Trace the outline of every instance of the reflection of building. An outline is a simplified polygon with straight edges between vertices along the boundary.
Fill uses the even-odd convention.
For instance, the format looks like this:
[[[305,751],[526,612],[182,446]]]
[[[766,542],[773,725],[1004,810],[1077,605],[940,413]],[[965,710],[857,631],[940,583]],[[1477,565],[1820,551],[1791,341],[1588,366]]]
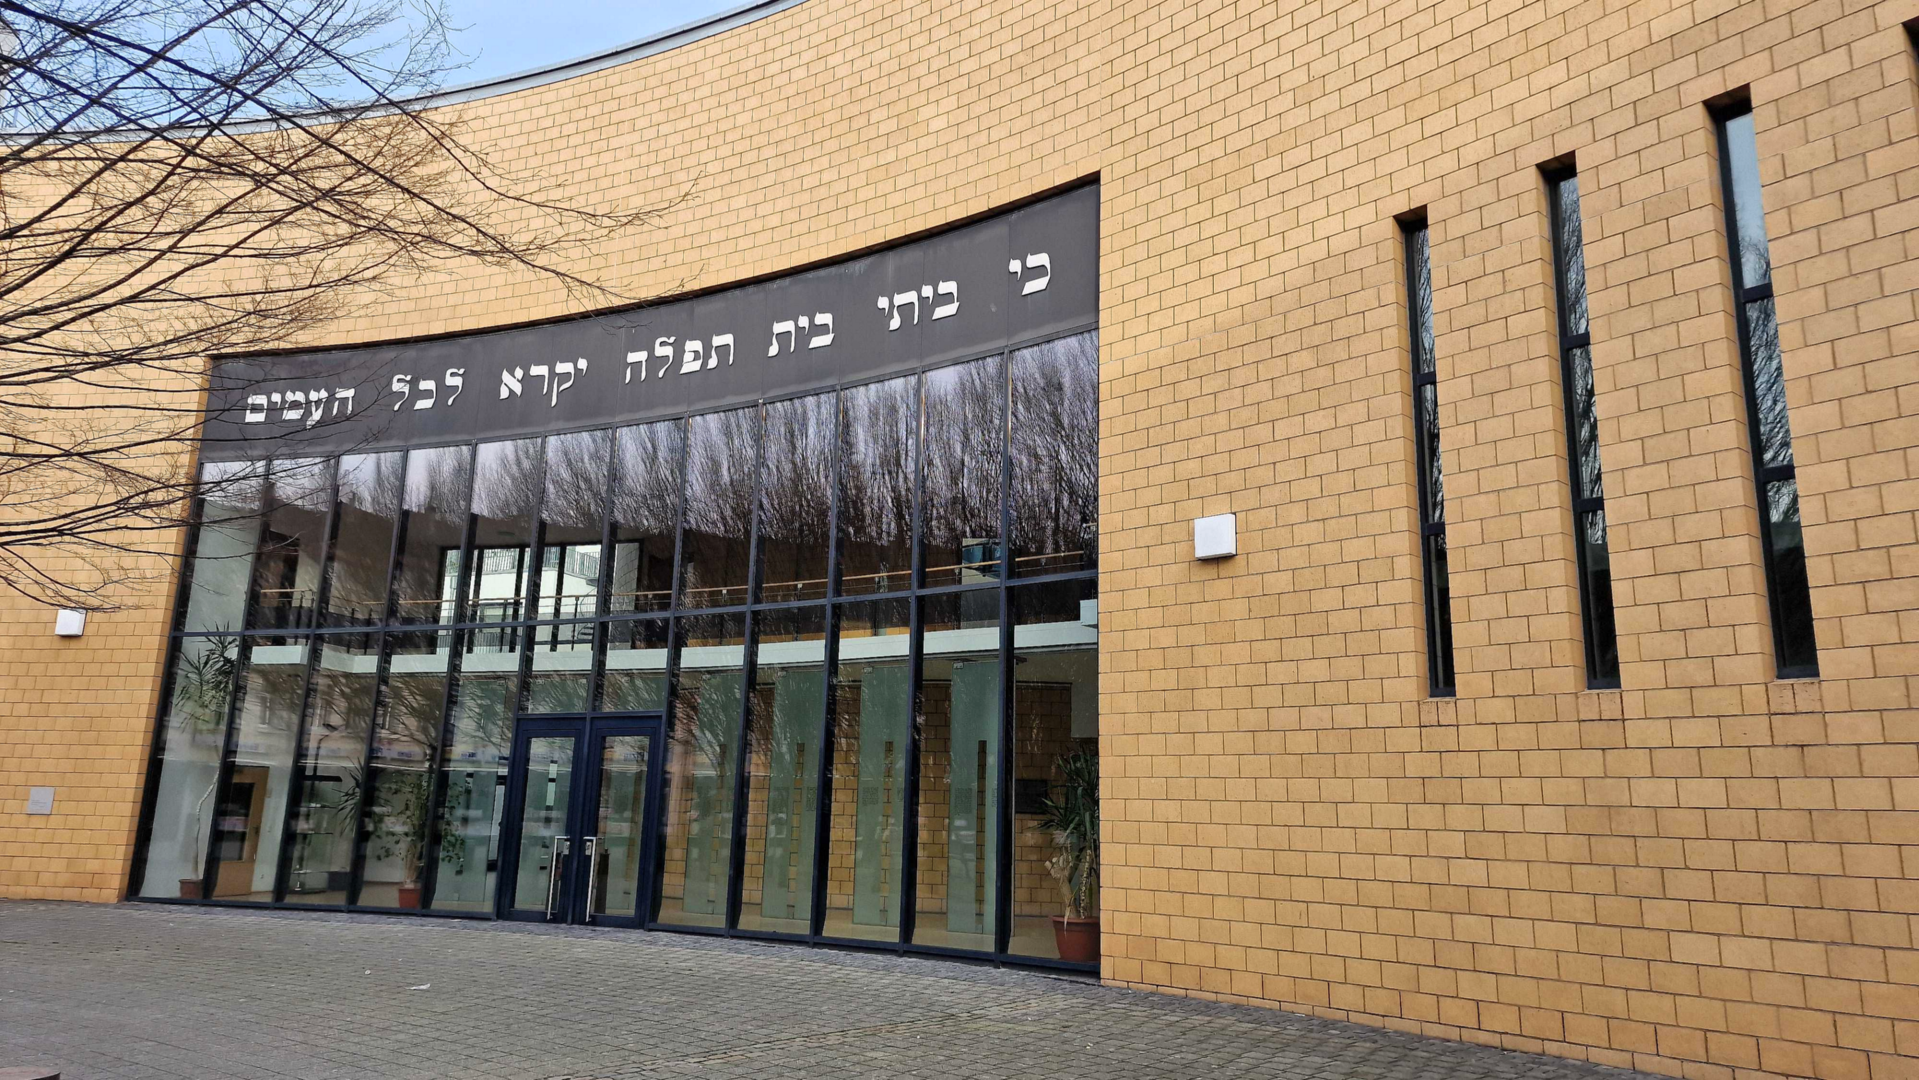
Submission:
[[[1286,4],[906,4],[880,19],[856,0],[769,4],[681,42],[461,99],[505,159],[630,207],[701,188],[658,229],[593,254],[661,304],[583,318],[573,299],[490,268],[353,304],[298,354],[264,359],[260,396],[348,384],[387,428],[307,429],[244,401],[198,467],[210,482],[175,611],[154,587],[57,642],[39,609],[0,597],[0,894],[331,904],[792,936],[1047,960],[1060,901],[1053,838],[1033,825],[1079,748],[1097,745],[1103,785],[1102,974],[1109,979],[1700,1075],[1908,1075],[1910,920],[1910,521],[1912,47],[1889,4],[1394,9]],[[1193,519],[1235,513],[1235,558],[1195,561]],[[52,816],[21,814],[27,791],[55,787]]]

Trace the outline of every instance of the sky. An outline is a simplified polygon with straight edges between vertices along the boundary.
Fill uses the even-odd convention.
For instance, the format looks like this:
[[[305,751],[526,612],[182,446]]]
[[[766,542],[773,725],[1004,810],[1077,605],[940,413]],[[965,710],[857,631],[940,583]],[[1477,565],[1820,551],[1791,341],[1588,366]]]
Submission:
[[[464,84],[549,65],[594,53],[741,6],[745,0],[447,0],[451,26],[458,28],[452,43],[472,61],[468,67],[449,76],[448,84]]]

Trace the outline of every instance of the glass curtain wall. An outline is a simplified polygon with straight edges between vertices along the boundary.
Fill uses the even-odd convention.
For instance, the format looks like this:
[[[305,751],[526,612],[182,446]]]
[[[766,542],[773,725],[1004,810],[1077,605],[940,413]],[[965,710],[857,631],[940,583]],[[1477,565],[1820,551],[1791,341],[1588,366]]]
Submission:
[[[495,910],[507,774],[517,717],[532,712],[662,712],[667,724],[650,896],[637,896],[638,870],[607,892],[663,925],[1052,958],[1049,917],[1065,910],[1065,887],[1049,873],[1057,842],[1038,817],[1097,736],[1097,343],[1091,331],[989,357],[761,405],[607,430],[275,464],[206,466],[160,737],[139,894],[489,914]],[[615,771],[635,785],[648,776],[627,753]]]

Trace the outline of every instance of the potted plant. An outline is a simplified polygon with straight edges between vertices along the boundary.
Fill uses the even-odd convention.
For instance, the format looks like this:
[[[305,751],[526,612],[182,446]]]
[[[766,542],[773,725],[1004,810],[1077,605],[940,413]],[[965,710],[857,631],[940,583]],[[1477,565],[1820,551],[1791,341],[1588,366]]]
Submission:
[[[1097,962],[1100,957],[1100,923],[1097,911],[1100,867],[1098,757],[1096,750],[1084,748],[1063,758],[1057,763],[1061,781],[1041,806],[1041,817],[1036,827],[1052,832],[1058,852],[1046,866],[1065,891],[1065,914],[1051,917],[1060,959],[1077,962]]]
[[[204,639],[200,648],[182,655],[174,686],[175,736],[217,748],[224,734],[229,705],[236,678],[239,642],[237,636],[223,632]],[[204,808],[217,789],[217,777],[196,802],[194,811],[195,831],[190,857],[195,868],[203,867],[205,831]],[[178,880],[178,895],[183,899],[204,899],[204,878],[198,874]]]
[[[430,798],[430,774],[423,770],[395,770],[386,773],[379,786],[379,824],[373,838],[373,856],[382,859],[398,857],[402,866],[402,880],[397,887],[396,907],[417,908],[421,906],[421,846]]]

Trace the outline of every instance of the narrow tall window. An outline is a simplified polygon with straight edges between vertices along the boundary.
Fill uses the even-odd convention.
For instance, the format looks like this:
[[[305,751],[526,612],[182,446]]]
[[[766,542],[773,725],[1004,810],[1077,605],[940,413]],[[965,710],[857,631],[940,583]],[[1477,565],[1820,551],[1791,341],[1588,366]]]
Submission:
[[[1429,689],[1433,696],[1453,696],[1455,681],[1441,453],[1437,412],[1429,238],[1425,219],[1401,220],[1406,250],[1414,394],[1414,416],[1428,658]]]
[[[1718,117],[1718,134],[1736,316],[1746,396],[1778,678],[1816,677],[1818,666],[1779,339],[1774,304],[1752,115],[1744,104]]]
[[[1547,182],[1550,195],[1559,338],[1568,440],[1569,466],[1588,680],[1590,688],[1613,688],[1621,685],[1594,393],[1579,194],[1575,172],[1548,173]]]

